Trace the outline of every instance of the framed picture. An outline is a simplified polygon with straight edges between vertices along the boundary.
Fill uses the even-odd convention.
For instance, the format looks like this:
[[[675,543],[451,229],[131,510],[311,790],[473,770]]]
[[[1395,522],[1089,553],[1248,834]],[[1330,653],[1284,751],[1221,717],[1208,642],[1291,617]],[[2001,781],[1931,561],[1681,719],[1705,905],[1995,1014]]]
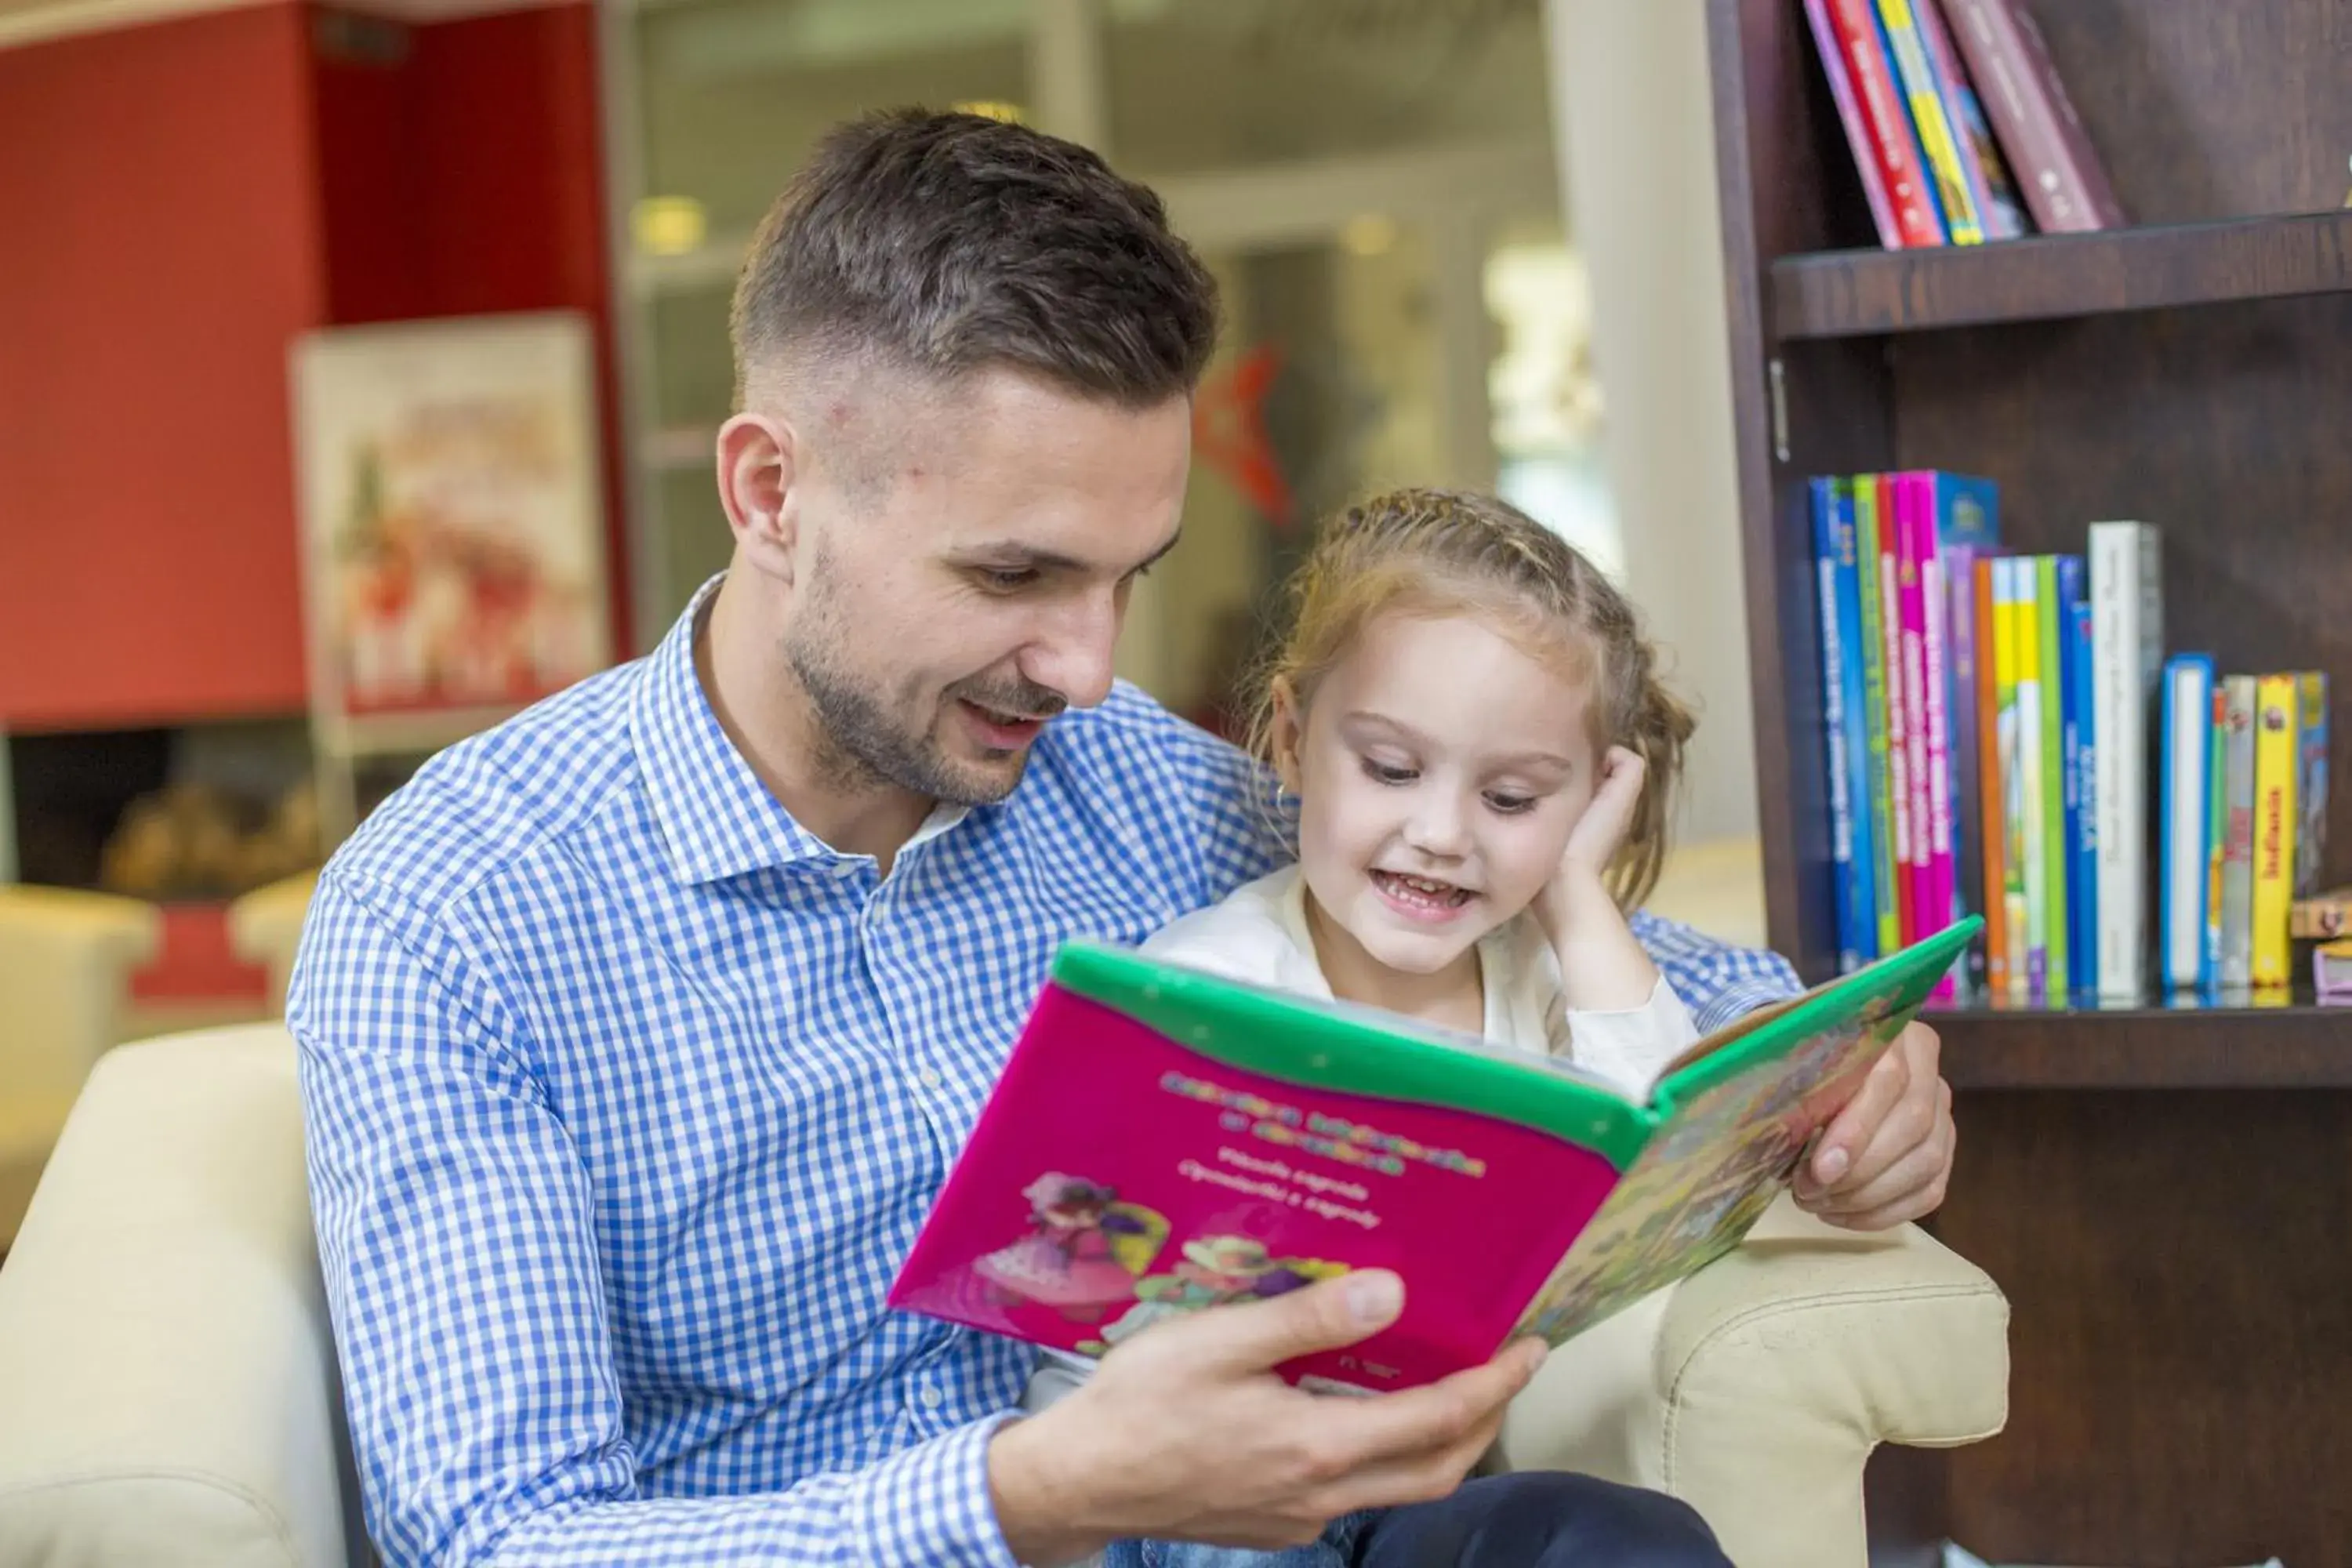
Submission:
[[[431,752],[607,666],[613,656],[590,327],[579,314],[551,312],[327,329],[303,335],[293,346],[291,370],[313,729],[322,761]]]

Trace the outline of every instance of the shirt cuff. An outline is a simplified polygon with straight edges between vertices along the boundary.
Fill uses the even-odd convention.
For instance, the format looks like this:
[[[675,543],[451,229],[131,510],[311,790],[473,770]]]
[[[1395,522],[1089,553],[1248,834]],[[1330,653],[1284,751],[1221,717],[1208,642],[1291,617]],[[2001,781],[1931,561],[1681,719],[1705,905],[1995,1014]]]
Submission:
[[[995,1513],[988,1469],[988,1448],[995,1434],[1014,1416],[1010,1411],[896,1454],[870,1469],[856,1503],[851,1539],[874,1543],[877,1565],[908,1568],[951,1565],[955,1568],[1020,1568],[1007,1544]]]
[[[1675,992],[1661,975],[1646,1001],[1638,1007],[1605,1010],[1571,1009],[1566,1015],[1571,1055],[1576,1063],[1637,1095],[1646,1094],[1661,1069],[1700,1037],[1690,1014]]]
[[[1787,1001],[1801,993],[1783,979],[1768,974],[1731,984],[1709,997],[1696,1020],[1703,1034],[1711,1033],[1738,1021],[1762,1007]]]

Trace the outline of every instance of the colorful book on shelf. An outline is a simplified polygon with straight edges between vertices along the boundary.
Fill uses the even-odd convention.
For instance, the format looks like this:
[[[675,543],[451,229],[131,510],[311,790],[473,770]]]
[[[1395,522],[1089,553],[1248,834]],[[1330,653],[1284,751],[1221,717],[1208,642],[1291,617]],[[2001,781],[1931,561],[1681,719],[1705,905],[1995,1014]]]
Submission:
[[[1953,613],[1953,581],[1965,581],[1975,555],[1996,548],[1999,542],[1999,491],[1992,480],[1937,470],[1915,470],[1895,475],[1906,556],[1914,563],[1918,587],[1917,700],[1914,802],[1927,827],[1917,893],[1924,903],[1923,925],[1930,931],[1977,909],[1962,898],[1961,864],[1974,864],[1974,828],[1958,780],[1963,752],[1973,752],[1963,737],[1972,733],[1955,691],[1955,661],[1966,621]],[[1980,952],[1973,970],[1967,963],[1937,994],[1944,1001],[1956,994],[1959,982],[1981,973]]]
[[[1948,238],[1877,20],[1874,0],[1825,0],[1830,22],[1865,135],[1864,144],[1854,148],[1855,158],[1874,160],[1893,212],[1895,227],[1903,247],[1939,246]]]
[[[2258,676],[2256,696],[2254,865],[2252,899],[2252,978],[2257,988],[2289,984],[2289,936],[2297,825],[2296,787],[2300,759],[2297,739],[2299,696],[2295,677],[2285,674]]]
[[[1885,176],[1874,148],[1869,123],[1864,119],[1826,0],[1802,0],[1808,24],[1831,96],[1856,169],[1881,246],[1889,249],[1904,247],[1906,241],[1887,189]]]
[[[2097,845],[2100,994],[2111,999],[2136,1000],[2146,991],[2149,898],[2147,766],[2148,723],[2162,664],[2163,626],[2160,532],[2155,525],[2136,521],[2102,521],[2089,526],[2089,568],[2093,609],[2096,797],[2095,831]]]
[[[2252,676],[2230,675],[2221,681],[2222,745],[2221,792],[2223,798],[2221,905],[2221,948],[2217,968],[2218,984],[2227,990],[2252,985],[2252,904],[2255,797],[2255,723],[2256,681]]]
[[[2070,905],[2067,896],[2068,842],[2065,830],[2063,711],[2063,648],[2060,634],[2062,605],[2058,574],[2059,556],[2035,557],[2034,634],[2038,641],[2040,740],[2041,804],[2043,814],[2042,847],[2046,863],[2043,868],[2046,996],[2054,1000],[2064,996],[2070,970],[2068,928]]]
[[[2052,61],[2045,42],[2022,0],[1943,0],[1956,44],[2037,226],[2050,234],[2120,227],[2126,220],[2100,161]]]
[[[2202,968],[2208,986],[2221,985],[2221,958],[2223,943],[2223,884],[2227,848],[2227,787],[2225,771],[2227,762],[2226,697],[2222,680],[2217,674],[2211,681],[2208,731],[2208,764],[2204,782],[2207,803],[2206,856],[2207,876],[2204,898],[2204,951]]]
[[[2032,996],[2035,962],[2027,875],[2028,860],[2026,749],[2023,744],[2020,682],[2025,656],[2019,640],[2021,578],[2027,573],[2027,563],[2020,559],[1999,559],[1991,563],[1998,714],[1997,727],[2002,823],[2002,897],[2008,942],[2008,994],[2013,1001]]]
[[[1972,606],[1976,630],[1976,693],[1979,767],[1975,798],[1979,816],[1980,910],[1985,922],[1986,984],[1991,994],[2006,996],[2009,980],[2009,935],[2005,879],[2006,849],[2004,795],[2006,782],[2000,731],[2001,690],[1994,588],[1996,559],[1980,557],[1973,563]]]
[[[2090,629],[2084,566],[2081,556],[2064,555],[2058,563],[2063,718],[2063,751],[2067,916],[2067,986],[2073,995],[2096,994],[2095,853],[2093,770],[2095,753],[2095,718],[2091,706]]]
[[[2299,821],[2294,888],[2299,897],[2315,891],[2323,869],[2328,795],[2329,680],[2325,671],[2306,671],[2297,674],[2299,766],[2297,781]]]
[[[1977,616],[1978,565],[1988,554],[1986,547],[1958,541],[1941,551],[1940,563],[1948,667],[1947,699],[1950,740],[1949,792],[1954,886],[1952,918],[1972,913],[1987,917],[1987,931],[1968,954],[1965,975],[1970,994],[1979,993],[1988,981],[1991,922],[1986,895],[1983,818],[1980,805],[1985,770],[1980,697],[1981,671],[1990,657],[1990,641],[1980,638]]]
[[[2047,879],[2052,861],[2048,841],[2050,818],[2043,795],[2056,779],[2045,773],[2042,745],[2044,693],[2040,612],[2039,556],[2014,561],[2012,610],[2017,662],[2017,762],[2021,781],[2022,877],[2027,935],[2026,996],[2038,999],[2050,995],[2052,899]]]
[[[1408,1286],[1402,1317],[1370,1341],[1289,1363],[1281,1373],[1302,1386],[1349,1391],[1412,1387],[1486,1360],[1508,1339],[1531,1333],[1558,1343],[1736,1246],[1974,932],[1968,923],[1716,1032],[1676,1059],[1645,1099],[1631,1100],[1570,1064],[1421,1026],[1391,1014],[1258,989],[1102,944],[1066,945],[888,1294],[889,1305],[1067,1352],[1096,1354],[1160,1321],[1375,1266],[1398,1272]]]
[[[1875,479],[1867,474],[1843,481],[1843,496],[1853,506],[1862,636],[1859,656],[1864,680],[1864,721],[1867,748],[1866,781],[1874,856],[1873,880],[1880,953],[1891,952],[1903,946],[1898,843],[1894,799],[1889,669],[1885,654],[1888,634]]]
[[[2016,238],[2028,232],[2031,226],[2008,168],[1941,13],[1945,0],[1911,0],[1946,110],[1960,142],[1963,164],[1982,218],[1987,239]]]
[[[2163,673],[2158,829],[2159,869],[2159,944],[2162,983],[2168,992],[2201,992],[2210,987],[2213,978],[2206,964],[2206,895],[2209,884],[2210,718],[2215,674],[2212,658],[2203,653],[2181,653],[2168,660]]]
[[[1877,955],[1878,949],[1865,779],[1866,748],[1861,711],[1859,587],[1849,486],[1835,479],[1819,478],[1808,486],[1814,529],[1825,770],[1832,828],[1832,854],[1840,973],[1850,973]]]
[[[1950,242],[1958,245],[1981,244],[1985,237],[1979,192],[1964,167],[1960,138],[1941,90],[1910,0],[1875,0],[1881,29],[1911,123]]]
[[[1949,905],[1937,863],[1949,858],[1948,825],[1937,819],[1934,808],[1934,771],[1940,758],[1930,740],[1935,717],[1927,680],[1927,557],[1932,554],[1932,505],[1918,474],[1886,475],[1892,492],[1896,531],[1901,709],[1906,756],[1910,857],[1908,869],[1910,924],[1906,929],[1906,942],[1940,926]]]
[[[1908,945],[1919,936],[1915,874],[1924,845],[1923,826],[1915,820],[1910,739],[1914,717],[1904,678],[1904,626],[1900,561],[1900,528],[1892,476],[1877,474],[1854,477],[1858,506],[1867,505],[1876,542],[1883,700],[1886,735],[1885,779],[1892,832],[1891,860],[1897,921],[1895,946]]]

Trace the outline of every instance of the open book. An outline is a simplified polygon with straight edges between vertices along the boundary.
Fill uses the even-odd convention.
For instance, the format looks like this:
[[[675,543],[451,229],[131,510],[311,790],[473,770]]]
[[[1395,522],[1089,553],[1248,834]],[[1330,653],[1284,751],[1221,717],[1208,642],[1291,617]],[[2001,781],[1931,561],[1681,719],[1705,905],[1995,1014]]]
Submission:
[[[1508,1338],[1533,1332],[1557,1343],[1733,1247],[1787,1183],[1811,1142],[1960,954],[1980,922],[1971,918],[1923,942],[1708,1036],[1668,1067],[1643,1104],[1568,1063],[1433,1030],[1383,1012],[1261,990],[1107,945],[1063,947],[1006,1068],[890,1290],[889,1305],[1061,1350],[1096,1355],[1157,1321],[1222,1303],[1262,1298],[1356,1268],[1390,1268],[1407,1282],[1402,1317],[1370,1341],[1282,1368],[1300,1386],[1350,1391],[1405,1388],[1488,1359]]]

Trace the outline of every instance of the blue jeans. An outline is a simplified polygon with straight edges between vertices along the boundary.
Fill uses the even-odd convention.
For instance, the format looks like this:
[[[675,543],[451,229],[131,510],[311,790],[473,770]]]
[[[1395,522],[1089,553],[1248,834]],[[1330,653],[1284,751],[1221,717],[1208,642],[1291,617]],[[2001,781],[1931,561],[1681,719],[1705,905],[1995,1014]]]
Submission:
[[[1705,1524],[1686,1504],[1658,1493],[1561,1472],[1529,1471],[1474,1479],[1439,1501],[1351,1515],[1334,1521],[1314,1545],[1272,1552],[1162,1542],[1121,1542],[1106,1552],[1105,1568],[1732,1568]]]

